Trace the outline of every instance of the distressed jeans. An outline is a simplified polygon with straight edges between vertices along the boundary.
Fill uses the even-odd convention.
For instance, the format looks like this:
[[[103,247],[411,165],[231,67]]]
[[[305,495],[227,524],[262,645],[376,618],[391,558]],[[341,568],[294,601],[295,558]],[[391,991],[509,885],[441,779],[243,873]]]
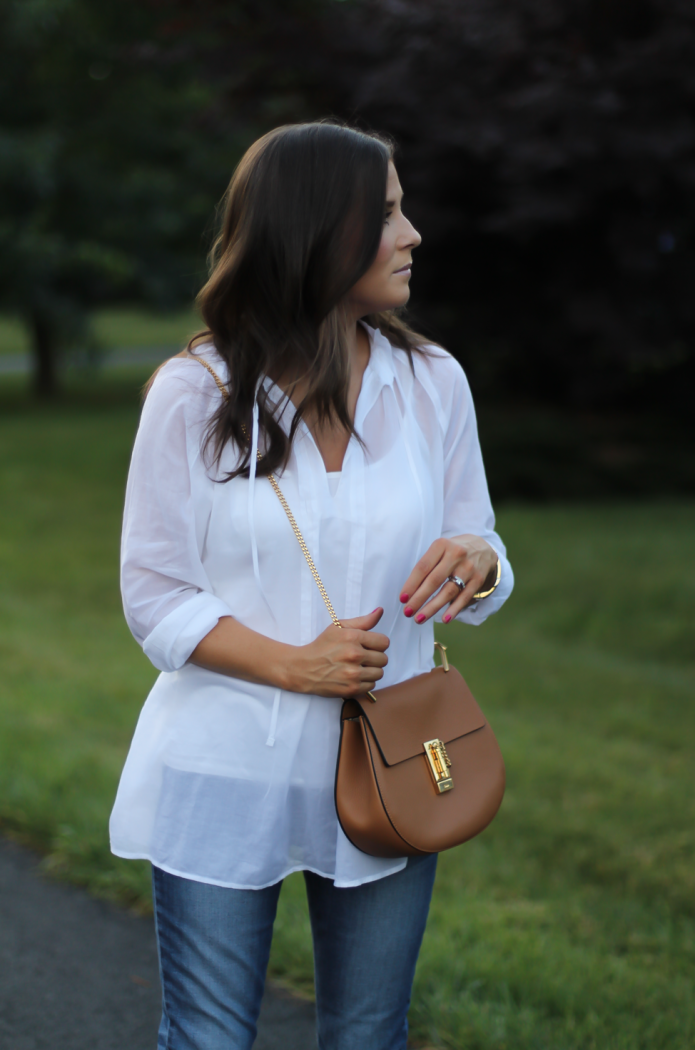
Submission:
[[[407,1014],[415,968],[427,918],[437,860],[436,855],[412,858],[401,872],[352,888],[335,888],[331,880],[304,872],[313,937],[319,1050],[405,1050],[407,1041]],[[155,867],[153,873],[155,915],[163,993],[163,1012],[157,1050],[250,1050],[254,1044],[281,882],[261,890],[242,890],[219,887],[178,877]]]

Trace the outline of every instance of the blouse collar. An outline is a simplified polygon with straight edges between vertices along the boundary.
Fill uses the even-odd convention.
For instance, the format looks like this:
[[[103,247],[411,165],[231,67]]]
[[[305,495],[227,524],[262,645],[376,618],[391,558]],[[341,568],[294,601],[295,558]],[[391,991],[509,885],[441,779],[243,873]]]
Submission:
[[[381,332],[362,322],[370,341],[370,357],[363,376],[356,412],[355,424],[357,431],[385,387],[393,387],[397,381],[393,346]],[[282,406],[278,421],[288,434],[295,412],[294,406],[286,394],[267,374],[262,381],[262,387],[273,404]]]

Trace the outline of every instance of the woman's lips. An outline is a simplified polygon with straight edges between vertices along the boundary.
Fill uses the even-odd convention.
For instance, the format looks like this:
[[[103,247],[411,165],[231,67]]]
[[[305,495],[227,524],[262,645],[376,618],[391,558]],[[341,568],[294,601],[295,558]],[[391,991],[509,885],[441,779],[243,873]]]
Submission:
[[[409,263],[394,272],[394,274],[405,273],[410,274],[412,265],[412,263]]]

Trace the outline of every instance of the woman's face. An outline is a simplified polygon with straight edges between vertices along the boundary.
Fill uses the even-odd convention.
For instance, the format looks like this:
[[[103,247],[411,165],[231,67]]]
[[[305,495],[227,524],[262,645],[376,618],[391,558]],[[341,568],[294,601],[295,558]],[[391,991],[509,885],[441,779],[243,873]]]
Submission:
[[[386,210],[380,246],[374,261],[369,269],[352,288],[347,298],[348,306],[357,318],[373,313],[393,309],[406,304],[410,294],[409,283],[411,272],[412,252],[421,242],[421,237],[403,213],[401,209],[403,194],[393,161],[389,163],[386,199]]]

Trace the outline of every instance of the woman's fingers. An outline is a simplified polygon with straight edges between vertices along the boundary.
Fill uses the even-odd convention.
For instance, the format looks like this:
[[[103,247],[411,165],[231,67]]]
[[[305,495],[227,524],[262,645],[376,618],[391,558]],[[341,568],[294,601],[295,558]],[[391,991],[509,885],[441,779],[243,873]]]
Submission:
[[[390,646],[390,640],[385,634],[372,630],[383,614],[383,607],[378,607],[374,611],[366,616],[349,619],[341,620],[342,636],[340,636],[343,641],[355,642],[364,648],[383,652]]]
[[[451,603],[445,614],[442,618],[443,622],[447,623],[451,620],[469,604],[475,592],[474,588],[469,595],[469,587],[466,590],[456,597]]]
[[[452,540],[441,539],[434,542],[411,574],[400,597],[405,606],[404,612],[406,616],[415,616],[417,622],[422,622],[453,597],[453,593],[449,592],[447,598],[440,600],[439,592],[450,575],[455,573],[467,580],[476,570],[468,561],[466,549]],[[425,611],[423,607],[435,594],[440,603],[429,611]],[[451,583],[452,588],[458,586]]]
[[[447,623],[472,601],[474,595],[479,589],[479,585],[476,581],[480,575],[474,575],[462,591],[457,585],[451,582],[445,585],[436,597],[422,608],[416,617],[416,622],[423,623],[445,606],[450,605],[443,619]]]
[[[405,583],[400,597],[404,604],[408,605],[427,577],[443,558],[446,552],[447,540],[440,539],[431,544],[428,550],[417,563]]]
[[[348,619],[340,620],[341,627],[345,630],[353,630],[365,633],[371,633],[376,625],[382,617],[384,611],[382,607],[377,607],[370,613],[363,616]]]
[[[383,669],[388,663],[388,658],[383,650],[388,647],[389,639],[383,635],[372,635],[364,635],[373,648],[366,648],[363,644],[357,651],[351,654],[353,659],[359,660],[358,679],[357,687],[349,691],[349,695],[357,695],[369,691],[375,687],[376,683],[382,679],[384,673]]]
[[[433,599],[420,608],[415,617],[416,623],[423,623],[445,606],[455,601],[459,601],[460,597],[463,593],[455,583],[447,582],[438,592]]]
[[[360,632],[359,644],[366,650],[383,653],[390,647],[390,639],[385,635],[379,632]]]
[[[361,681],[362,685],[369,682],[373,683],[382,679],[384,672],[378,668],[363,668],[363,672],[361,676]],[[371,688],[368,685],[367,688]]]
[[[373,668],[373,667],[384,668],[388,663],[388,658],[383,652],[371,650],[363,650],[362,656],[360,662],[361,666]]]
[[[408,603],[405,610],[405,615],[415,615],[417,622],[423,622],[418,618],[422,616],[426,617],[433,614],[423,607],[427,604],[432,605],[431,598],[435,603],[439,601],[438,609],[447,601],[451,600],[458,592],[458,586],[454,583],[446,581],[456,566],[456,562],[448,560],[442,560],[433,570]],[[446,591],[446,596],[441,598],[442,591]],[[465,571],[464,567],[459,566],[460,571]]]
[[[383,678],[384,672],[380,666],[373,666],[361,665],[348,675],[344,688],[340,691],[339,695],[346,696],[358,696],[374,688],[376,684]]]
[[[345,628],[337,635],[336,639],[339,643],[357,646],[362,649],[372,651],[385,652],[390,645],[390,639],[386,635],[379,632],[358,630],[352,630]],[[349,621],[343,621],[345,624]]]
[[[434,542],[410,575],[401,595],[405,616],[414,616],[416,623],[423,623],[450,602],[451,607],[446,616],[445,623],[474,600],[474,595],[483,588],[485,581],[497,562],[497,555],[493,548],[479,536],[467,534],[451,539],[442,539]],[[446,581],[450,575],[455,575],[464,581],[465,587],[461,590],[456,583]]]

